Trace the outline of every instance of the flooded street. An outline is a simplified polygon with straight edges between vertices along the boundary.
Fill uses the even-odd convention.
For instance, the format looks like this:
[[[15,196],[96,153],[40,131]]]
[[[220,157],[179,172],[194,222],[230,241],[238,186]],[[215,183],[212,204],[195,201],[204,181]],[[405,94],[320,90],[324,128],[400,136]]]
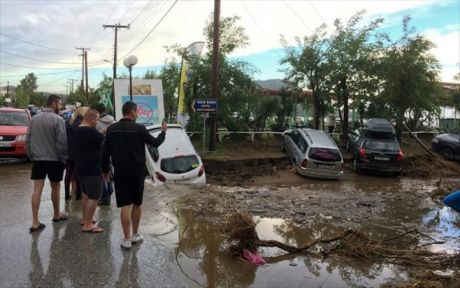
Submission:
[[[299,247],[319,238],[332,237],[347,228],[360,230],[376,241],[398,236],[414,228],[426,236],[415,235],[410,238],[416,245],[427,245],[430,251],[441,251],[453,254],[460,252],[460,214],[432,200],[429,194],[437,187],[436,180],[384,177],[376,175],[357,175],[347,171],[341,181],[320,181],[303,178],[286,171],[279,172],[276,183],[267,176],[256,179],[257,185],[243,187],[211,185],[204,187],[165,186],[156,188],[146,184],[141,230],[145,235],[144,242],[129,251],[122,251],[119,246],[122,236],[119,213],[113,200],[111,206],[98,209],[96,215],[100,226],[106,230],[98,235],[79,233],[80,201],[60,202],[70,216],[69,221],[53,224],[49,184],[45,185],[40,210],[40,219],[47,227],[41,232],[29,235],[28,230],[31,223],[30,199],[33,183],[29,178],[31,165],[26,163],[16,164],[0,164],[0,287],[377,287],[382,284],[401,285],[411,277],[412,270],[389,263],[372,263],[354,258],[331,256],[323,258],[311,253],[285,255],[284,251],[271,247],[259,248],[267,264],[257,267],[245,263],[230,256],[227,249],[230,244],[222,231],[226,224],[225,215],[234,211],[249,211],[256,223],[256,231],[261,240],[273,240]]]

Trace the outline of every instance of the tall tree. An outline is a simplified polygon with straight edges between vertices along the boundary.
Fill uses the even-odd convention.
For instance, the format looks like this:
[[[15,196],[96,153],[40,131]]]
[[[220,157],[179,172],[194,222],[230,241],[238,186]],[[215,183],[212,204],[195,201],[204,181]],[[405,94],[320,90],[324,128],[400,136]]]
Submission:
[[[379,18],[366,25],[360,25],[365,11],[361,11],[350,18],[345,27],[338,18],[334,23],[335,30],[326,53],[330,69],[330,73],[328,78],[330,88],[335,94],[337,106],[341,120],[342,128],[342,134],[347,136],[349,129],[349,107],[350,101],[357,101],[357,95],[367,95],[376,87],[367,85],[372,77],[368,68],[373,66],[374,55],[377,55],[374,44],[370,41],[372,34],[378,27],[382,23],[383,19]]]
[[[176,106],[176,97],[177,93],[180,74],[180,65],[173,59],[168,59],[164,64],[160,71],[159,75],[155,78],[159,78],[162,80],[165,111],[165,115],[170,118],[173,114],[173,113],[177,111]]]
[[[234,16],[221,18],[220,37],[220,75],[218,103],[219,125],[225,126],[232,131],[242,130],[249,128],[249,119],[253,117],[255,112],[255,97],[256,86],[255,81],[252,76],[256,69],[246,62],[239,60],[231,60],[227,57],[237,49],[248,45],[248,38],[243,27],[238,26],[239,17]],[[212,58],[213,36],[213,15],[211,15],[203,31],[204,36],[206,40],[208,50],[203,57],[190,57],[189,62],[190,68],[193,72],[193,76],[186,82],[186,97],[185,101],[191,120],[188,128],[193,130],[201,128],[202,116],[191,112],[190,106],[194,98],[209,98],[211,94],[211,85],[210,81]],[[176,53],[181,58],[186,48],[176,45],[166,48]]]
[[[20,84],[26,92],[30,93],[34,92],[37,88],[37,79],[34,73],[28,73],[25,78],[23,78],[20,82]]]
[[[289,45],[283,37],[281,40],[285,49],[286,56],[281,60],[281,64],[287,64],[291,67],[286,70],[286,80],[295,85],[294,88],[309,89],[312,93],[314,113],[314,128],[319,130],[320,124],[320,119],[324,118],[324,110],[325,103],[328,93],[326,86],[326,78],[329,72],[326,54],[323,52],[327,49],[326,25],[322,25],[310,36],[306,36],[302,39],[296,38],[297,47]]]
[[[392,116],[397,126],[398,133],[401,133],[401,123],[406,122],[410,129],[415,129],[424,123],[422,121],[429,120],[439,113],[439,95],[442,93],[438,78],[440,67],[438,61],[429,51],[435,46],[431,41],[420,35],[415,33],[414,27],[409,27],[410,17],[404,17],[402,24],[402,36],[396,41],[391,44],[386,51],[383,61],[384,69],[382,69],[383,89],[382,95],[386,100]]]
[[[16,96],[15,106],[18,107],[24,107],[29,104],[31,95],[32,95],[37,88],[37,79],[34,73],[29,73],[21,80],[19,85],[17,86],[15,94]]]

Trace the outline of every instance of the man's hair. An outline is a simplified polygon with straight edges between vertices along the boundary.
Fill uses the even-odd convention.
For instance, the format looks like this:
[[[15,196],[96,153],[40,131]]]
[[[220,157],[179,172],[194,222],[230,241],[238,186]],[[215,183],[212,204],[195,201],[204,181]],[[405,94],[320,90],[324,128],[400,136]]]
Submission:
[[[92,108],[88,110],[87,110],[83,117],[83,118],[85,121],[89,121],[97,119],[97,118],[99,114],[97,110],[93,108]]]
[[[104,104],[100,103],[98,103],[92,107],[100,113],[98,114],[102,114],[106,112],[106,108]]]
[[[136,111],[137,109],[137,104],[133,102],[129,101],[125,103],[124,104],[122,107],[122,112],[123,116],[126,116],[133,111]]]
[[[61,97],[57,95],[53,94],[52,94],[48,96],[47,101],[46,103],[47,107],[51,107],[54,103],[58,103],[60,101]]]

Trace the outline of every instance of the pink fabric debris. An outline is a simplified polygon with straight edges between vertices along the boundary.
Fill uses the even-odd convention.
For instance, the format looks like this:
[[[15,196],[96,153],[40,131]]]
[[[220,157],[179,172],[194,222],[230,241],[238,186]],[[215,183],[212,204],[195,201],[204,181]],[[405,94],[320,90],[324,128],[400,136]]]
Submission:
[[[243,258],[249,262],[251,264],[258,266],[265,264],[266,264],[266,262],[261,255],[257,252],[254,253],[246,249],[243,249],[243,253],[242,254]]]

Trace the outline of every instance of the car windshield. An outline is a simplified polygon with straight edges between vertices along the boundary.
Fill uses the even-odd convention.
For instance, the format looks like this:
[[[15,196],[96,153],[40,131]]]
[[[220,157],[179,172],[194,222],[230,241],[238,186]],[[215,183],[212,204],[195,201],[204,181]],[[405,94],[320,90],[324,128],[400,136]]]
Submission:
[[[395,151],[399,151],[399,148],[396,142],[392,141],[371,140],[370,140],[367,140],[364,145],[364,148],[367,149],[375,151],[391,151],[391,152]]]
[[[29,120],[28,115],[24,112],[7,112],[4,111],[0,112],[0,125],[13,126],[28,126],[29,124]]]
[[[193,170],[199,166],[199,162],[197,156],[195,155],[189,155],[187,156],[181,156],[170,158],[166,158],[161,160],[161,168],[164,172],[176,174],[185,173],[189,171]]]
[[[311,148],[308,155],[310,159],[327,162],[334,162],[341,161],[342,159],[339,151],[338,150],[322,148]]]

